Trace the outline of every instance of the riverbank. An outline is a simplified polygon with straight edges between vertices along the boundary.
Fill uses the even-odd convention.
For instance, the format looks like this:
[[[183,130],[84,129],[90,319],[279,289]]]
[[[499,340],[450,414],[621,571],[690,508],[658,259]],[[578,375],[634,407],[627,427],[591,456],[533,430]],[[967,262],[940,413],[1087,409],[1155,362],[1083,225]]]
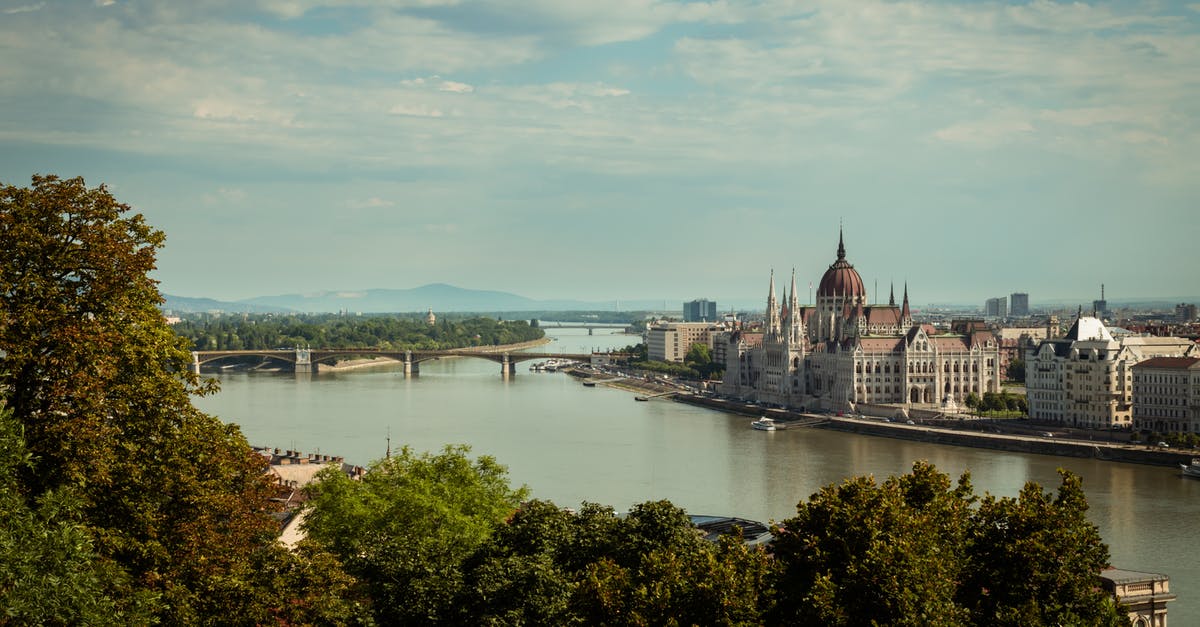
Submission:
[[[778,421],[800,423],[804,426],[889,438],[1002,451],[1082,458],[1091,458],[1106,461],[1172,467],[1189,464],[1194,455],[1190,452],[1161,449],[1126,443],[1099,442],[1007,433],[993,433],[942,426],[910,424],[891,422],[882,419],[839,417],[762,407],[739,401],[694,395],[680,394],[674,397],[675,401],[748,416],[768,416]]]

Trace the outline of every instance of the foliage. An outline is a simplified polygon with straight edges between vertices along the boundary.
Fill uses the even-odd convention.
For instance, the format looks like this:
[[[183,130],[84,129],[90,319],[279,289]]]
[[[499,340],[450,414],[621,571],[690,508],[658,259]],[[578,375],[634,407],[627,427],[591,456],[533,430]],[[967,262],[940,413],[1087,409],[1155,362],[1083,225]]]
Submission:
[[[1026,379],[1026,364],[1024,360],[1017,358],[1010,361],[1007,367],[1005,375],[1006,379],[1010,381],[1014,381],[1024,383]]]
[[[1011,393],[1006,390],[999,392],[985,392],[979,401],[976,408],[982,412],[1019,412],[1026,415],[1028,411],[1028,404],[1025,396]]]
[[[683,511],[664,501],[636,505],[625,518],[616,517],[611,508],[586,503],[578,514],[566,512],[549,503],[536,501],[525,504],[470,562],[462,605],[471,621],[484,624],[760,624],[759,606],[761,586],[769,561],[761,550],[745,547],[739,538],[728,538],[715,545],[702,540]]]
[[[969,609],[975,624],[1002,625],[1119,625],[1129,623],[1118,614],[1113,599],[1096,585],[1096,572],[1108,565],[1109,553],[1095,526],[1086,520],[1087,505],[1080,477],[1060,469],[1062,480],[1056,496],[1046,493],[1036,483],[1028,482],[1016,499],[985,496],[970,522],[968,566],[960,588],[960,602]]]
[[[31,504],[23,498],[17,476],[18,469],[29,466],[32,460],[25,448],[20,426],[0,403],[0,609],[0,624],[98,624],[115,622],[146,623],[155,597],[145,592],[125,598],[119,590],[127,585],[127,576],[113,563],[101,557],[96,551],[88,530],[80,523],[81,499],[68,487],[43,493]]]
[[[968,408],[975,410],[979,408],[982,401],[980,397],[974,392],[970,392],[965,399],[965,403]]]
[[[1087,507],[1079,478],[1063,470],[1058,496],[1054,499],[1033,482],[1026,485],[1018,498],[976,497],[965,474],[953,488],[948,477],[924,462],[917,462],[911,474],[878,484],[870,477],[851,478],[839,486],[828,486],[797,507],[797,516],[780,524],[775,545],[777,574],[772,583],[776,599],[770,618],[774,623],[844,625],[871,624],[1076,624],[1117,625],[1120,621],[1114,602],[1097,587],[1097,573],[1108,564],[1108,552],[1095,527],[1085,517]]]
[[[684,360],[685,364],[697,372],[700,377],[704,379],[720,379],[724,372],[724,365],[713,361],[711,349],[706,344],[700,343],[694,343],[690,348]]]
[[[350,348],[368,348],[384,350],[439,350],[477,346],[489,346],[518,343],[541,339],[545,333],[523,320],[502,321],[489,317],[458,318],[444,315],[432,326],[421,316],[377,315],[350,316],[331,314],[243,314],[230,316],[190,315],[174,326],[175,332],[186,338],[194,350],[267,350],[285,347],[307,347],[327,349]]]
[[[149,274],[164,238],[101,187],[88,189],[82,180],[35,175],[31,188],[0,187],[0,310],[0,386],[8,391],[13,418],[21,425],[31,461],[16,468],[18,491],[30,509],[66,495],[78,498],[78,528],[86,531],[92,551],[128,575],[112,577],[126,599],[158,597],[157,618],[170,623],[206,624],[257,611],[240,604],[254,600],[245,591],[254,572],[252,557],[274,539],[277,526],[267,513],[273,508],[263,460],[252,452],[238,430],[194,409],[189,395],[212,389],[188,373],[187,345],[167,325],[158,309],[161,299]]]
[[[851,625],[866,624],[923,625],[965,624],[966,612],[955,603],[956,586],[963,566],[963,541],[967,532],[968,510],[973,500],[969,478],[965,476],[952,488],[948,477],[925,463],[916,463],[911,474],[877,484],[872,477],[855,477],[838,486],[830,485],[797,506],[797,516],[780,524],[775,545],[776,560],[781,567],[774,586],[778,599],[771,622],[797,624]]]
[[[439,455],[417,454],[406,447],[397,455],[374,463],[361,481],[354,481],[336,469],[323,470],[310,488],[312,508],[304,524],[309,537],[333,553],[367,588],[378,621],[383,624],[436,622],[446,620],[462,585],[462,562],[486,541],[496,527],[516,509],[527,490],[509,488],[505,468],[486,455],[471,461],[468,446],[446,447]]]

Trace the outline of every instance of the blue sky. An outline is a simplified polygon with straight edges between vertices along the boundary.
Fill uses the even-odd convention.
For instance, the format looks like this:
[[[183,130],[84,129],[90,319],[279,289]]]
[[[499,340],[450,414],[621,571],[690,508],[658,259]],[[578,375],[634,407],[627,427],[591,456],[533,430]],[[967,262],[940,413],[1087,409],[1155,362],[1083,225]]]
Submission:
[[[515,292],[532,298],[757,300],[765,297],[768,272],[797,270],[802,292],[833,261],[839,221],[844,221],[848,254],[869,287],[908,280],[914,302],[981,302],[986,297],[1027,290],[1033,300],[1091,300],[1104,282],[1109,298],[1200,296],[1196,259],[1200,189],[1200,3],[890,2],[559,0],[365,2],[258,0],[167,2],[0,0],[0,182],[25,185],[32,173],[53,173],[105,184],[168,236],[157,274],[166,293],[232,299],[278,293],[413,287],[432,282]]]

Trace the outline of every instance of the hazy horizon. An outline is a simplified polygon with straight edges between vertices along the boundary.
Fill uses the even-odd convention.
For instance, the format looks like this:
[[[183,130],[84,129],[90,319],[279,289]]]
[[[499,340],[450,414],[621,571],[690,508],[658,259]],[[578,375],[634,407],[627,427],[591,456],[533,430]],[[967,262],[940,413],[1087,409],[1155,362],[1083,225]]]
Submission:
[[[1046,300],[1091,302],[1105,283],[1109,301],[1200,293],[1200,274],[1193,270],[1200,166],[1200,4],[1184,2],[1087,4],[1071,2],[741,2],[583,2],[426,0],[385,5],[321,0],[169,3],[104,0],[77,4],[0,0],[0,107],[0,183],[25,186],[33,173],[84,176],[90,185],[104,184],[168,236],[155,276],[166,293],[230,300],[286,293],[412,287],[432,282],[510,292],[540,300],[726,299],[750,303],[764,299],[772,268],[781,291],[794,267],[802,295],[835,258],[839,224],[844,224],[847,254],[872,292],[907,282],[914,303],[970,303],[1019,291]]]

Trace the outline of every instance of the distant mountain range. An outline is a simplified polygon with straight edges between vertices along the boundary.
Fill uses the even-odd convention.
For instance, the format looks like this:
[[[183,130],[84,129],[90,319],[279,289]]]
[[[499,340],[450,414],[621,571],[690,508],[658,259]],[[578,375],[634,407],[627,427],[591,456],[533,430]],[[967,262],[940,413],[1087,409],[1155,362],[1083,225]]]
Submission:
[[[507,312],[530,311],[592,311],[613,310],[617,303],[570,300],[537,300],[506,292],[468,289],[438,283],[409,289],[371,289],[360,291],[330,291],[307,294],[290,294],[257,297],[233,302],[202,298],[192,298],[164,295],[166,302],[163,308],[178,312],[201,312],[217,310],[238,313],[339,312],[343,311],[369,313],[424,311],[431,308],[436,312]],[[650,310],[662,308],[662,301],[623,301],[619,304],[623,310]]]
[[[165,309],[185,313],[215,311],[238,313],[312,313],[349,311],[366,313],[419,312],[432,308],[436,312],[614,311],[618,305],[622,311],[656,311],[681,312],[683,300],[629,300],[600,302],[573,300],[536,300],[508,292],[467,289],[441,283],[435,283],[409,289],[371,289],[360,291],[328,291],[305,294],[290,294],[257,297],[238,301],[223,301],[207,298],[192,298],[165,294]],[[1147,299],[1109,299],[1109,309],[1125,307],[1150,307],[1169,310],[1178,302],[1200,303],[1200,299],[1145,298]],[[717,301],[724,313],[731,305],[742,311],[760,311],[763,303]],[[978,306],[963,304],[926,306],[974,309]],[[1034,308],[1043,309],[1059,306],[1037,301]],[[1061,306],[1077,307],[1066,300]]]

